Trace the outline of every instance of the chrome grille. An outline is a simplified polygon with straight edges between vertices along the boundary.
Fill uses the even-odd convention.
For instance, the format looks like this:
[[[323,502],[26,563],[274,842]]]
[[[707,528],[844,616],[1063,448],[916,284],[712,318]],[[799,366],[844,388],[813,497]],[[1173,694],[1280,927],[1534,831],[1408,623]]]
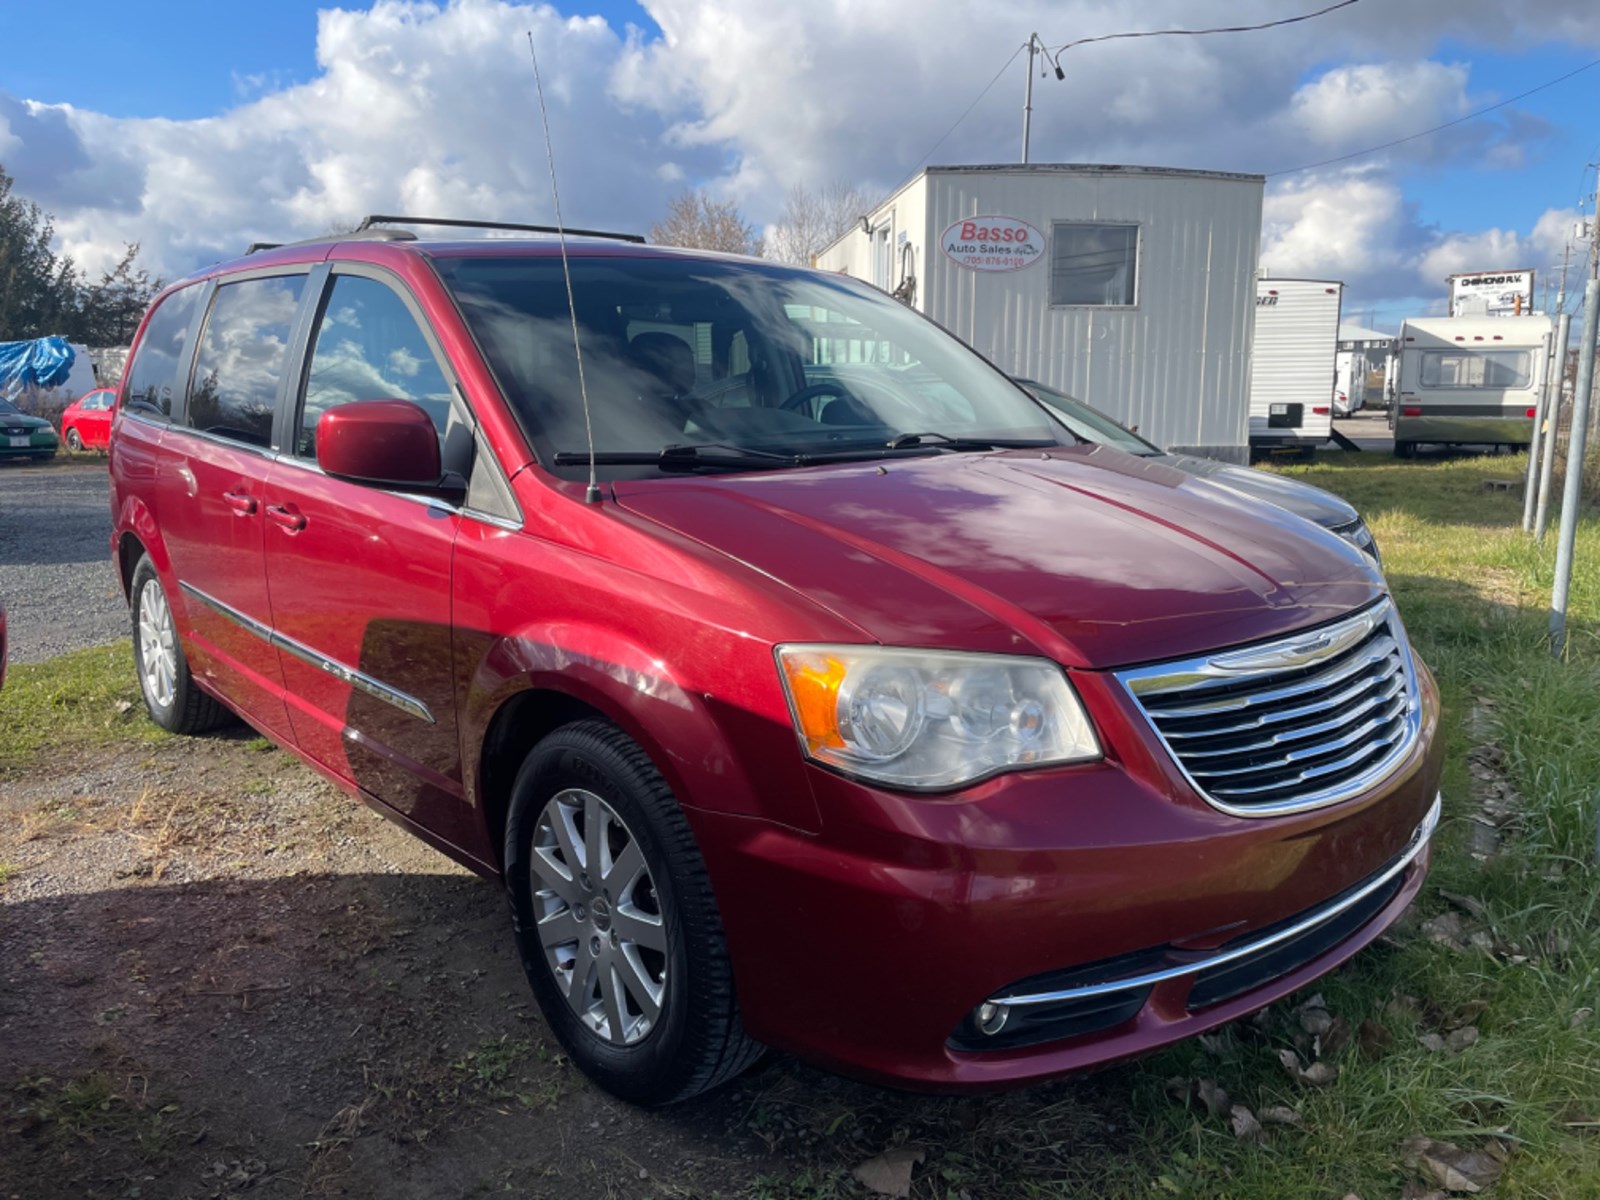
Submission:
[[[1420,730],[1420,704],[1410,651],[1390,601],[1386,599],[1352,617],[1291,637],[1195,659],[1129,670],[1119,674],[1190,781],[1213,806],[1238,815],[1274,815],[1338,802],[1375,784],[1395,768],[1414,744]]]

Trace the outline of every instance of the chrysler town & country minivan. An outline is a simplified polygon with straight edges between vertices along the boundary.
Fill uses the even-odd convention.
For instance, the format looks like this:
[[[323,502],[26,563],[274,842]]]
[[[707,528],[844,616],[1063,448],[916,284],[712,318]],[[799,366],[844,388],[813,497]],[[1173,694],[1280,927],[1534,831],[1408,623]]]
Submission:
[[[138,675],[153,720],[190,734],[235,715],[419,837],[506,887],[525,973],[553,1030],[583,1070],[620,1097],[653,1105],[687,1097],[735,1076],[768,1045],[867,1079],[927,1089],[973,1089],[1033,1081],[1146,1051],[1256,1010],[1320,976],[1380,935],[1419,890],[1438,813],[1438,696],[1368,555],[1280,509],[1073,436],[1001,372],[929,322],[859,281],[788,266],[598,238],[569,238],[570,290],[556,239],[450,241],[376,228],[351,236],[265,250],[165,289],[142,324],[119,395],[111,448],[114,559],[130,601]],[[852,370],[808,385],[807,368],[831,362]]]

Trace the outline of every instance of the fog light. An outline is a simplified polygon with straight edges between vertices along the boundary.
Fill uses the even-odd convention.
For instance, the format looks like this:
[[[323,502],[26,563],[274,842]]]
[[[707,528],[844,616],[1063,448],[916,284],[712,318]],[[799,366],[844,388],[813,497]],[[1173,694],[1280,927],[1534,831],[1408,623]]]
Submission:
[[[976,1022],[979,1029],[985,1035],[992,1036],[1001,1032],[1010,1016],[1010,1009],[1007,1005],[985,1002],[976,1009]]]

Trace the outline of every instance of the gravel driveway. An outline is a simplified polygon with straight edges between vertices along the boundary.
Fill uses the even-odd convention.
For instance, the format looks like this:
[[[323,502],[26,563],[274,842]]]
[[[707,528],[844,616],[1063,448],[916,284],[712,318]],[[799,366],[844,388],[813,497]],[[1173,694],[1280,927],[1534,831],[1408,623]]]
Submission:
[[[99,458],[87,462],[45,466],[0,463],[0,598],[7,610],[12,662],[34,662],[69,650],[112,641],[128,632],[127,608],[109,558],[110,517],[106,460]]]

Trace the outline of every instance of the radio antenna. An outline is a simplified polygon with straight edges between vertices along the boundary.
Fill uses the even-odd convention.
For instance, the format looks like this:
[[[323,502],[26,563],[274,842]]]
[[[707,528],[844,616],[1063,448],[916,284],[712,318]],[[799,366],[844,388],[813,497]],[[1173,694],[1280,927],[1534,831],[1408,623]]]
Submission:
[[[589,463],[589,477],[585,495],[585,503],[596,504],[602,500],[596,474],[596,458],[589,402],[586,390],[580,339],[569,263],[546,107],[531,28],[526,32],[532,59],[550,176],[562,265],[571,319],[581,403],[584,417]]]

